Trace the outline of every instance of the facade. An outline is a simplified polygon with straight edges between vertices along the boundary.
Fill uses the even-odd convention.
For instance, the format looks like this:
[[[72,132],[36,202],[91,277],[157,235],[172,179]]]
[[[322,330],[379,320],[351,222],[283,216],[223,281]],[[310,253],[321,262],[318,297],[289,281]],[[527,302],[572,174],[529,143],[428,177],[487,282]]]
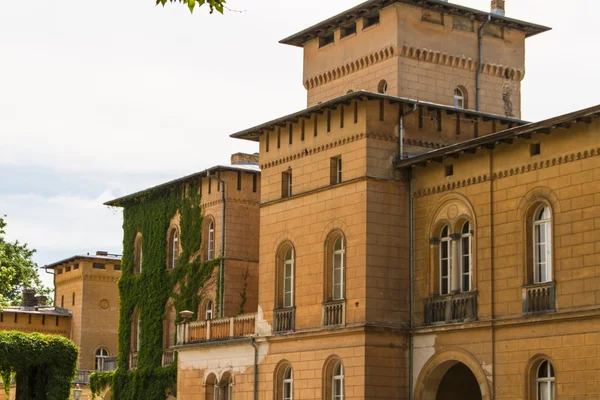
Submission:
[[[598,398],[600,329],[598,285],[600,170],[600,106],[536,123],[520,120],[520,83],[525,71],[525,38],[550,29],[504,16],[504,1],[493,0],[491,14],[438,0],[371,0],[281,41],[304,48],[304,78],[309,108],[231,135],[258,143],[261,174],[259,216],[242,229],[258,232],[256,313],[239,315],[229,311],[210,321],[194,320],[185,311],[177,328],[177,395],[179,399],[276,400],[311,399],[413,399],[417,400],[492,399],[589,399]]]

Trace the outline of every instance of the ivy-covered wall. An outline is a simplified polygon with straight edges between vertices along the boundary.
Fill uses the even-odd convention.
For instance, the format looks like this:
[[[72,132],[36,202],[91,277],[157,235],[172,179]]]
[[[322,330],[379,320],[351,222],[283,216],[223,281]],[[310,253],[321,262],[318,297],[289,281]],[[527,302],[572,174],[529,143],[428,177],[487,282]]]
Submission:
[[[122,204],[124,237],[123,241],[122,276],[119,281],[120,305],[118,356],[118,369],[112,373],[94,374],[91,380],[92,393],[97,393],[110,383],[114,398],[121,400],[165,400],[165,394],[176,394],[177,371],[176,363],[162,368],[163,334],[163,322],[167,301],[172,298],[178,318],[181,311],[188,310],[197,313],[200,300],[198,292],[214,272],[218,271],[219,259],[204,262],[200,261],[200,249],[202,238],[202,212],[200,205],[199,178],[197,182],[189,182],[165,189],[146,192],[143,197]],[[174,269],[167,269],[168,231],[172,220],[178,212],[181,218],[179,227],[181,251]],[[129,371],[129,360],[131,337],[131,318],[136,307],[140,316],[140,347],[136,370]],[[143,260],[141,274],[134,275],[134,242],[138,232],[142,234]]]

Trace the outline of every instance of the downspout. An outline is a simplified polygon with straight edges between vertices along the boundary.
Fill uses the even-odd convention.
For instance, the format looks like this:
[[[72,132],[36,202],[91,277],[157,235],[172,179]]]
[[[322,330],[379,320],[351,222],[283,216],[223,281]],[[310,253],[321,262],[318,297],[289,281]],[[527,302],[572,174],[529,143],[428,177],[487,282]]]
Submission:
[[[405,134],[404,123],[404,117],[408,116],[417,111],[419,104],[418,100],[414,105],[412,109],[405,113],[401,104],[399,114],[398,137],[398,144],[399,154],[398,156],[400,160],[404,159],[404,138]]]
[[[492,378],[491,399],[495,399],[496,391],[495,393],[496,383],[496,354],[495,345],[496,341],[495,322],[495,259],[493,249],[495,249],[495,236],[494,231],[495,227],[494,212],[494,181],[493,177],[494,165],[494,150],[490,148],[490,164],[489,169],[490,191],[490,247],[492,251],[490,262],[491,272],[491,330],[492,352]]]
[[[490,13],[486,21],[479,27],[478,32],[478,48],[479,64],[476,76],[476,111],[480,111],[481,99],[481,75],[483,68],[483,33],[486,26],[490,23],[492,18],[492,14]]]
[[[218,177],[210,175],[209,171],[206,176],[217,181],[221,184],[222,217],[221,230],[221,245],[220,254],[219,277],[219,287],[220,291],[219,296],[219,317],[222,318],[224,313],[223,306],[224,308],[224,268],[225,246],[225,233],[226,211],[225,186],[225,182]]]
[[[258,356],[259,352],[258,347],[255,341],[255,339],[253,336],[251,343],[251,344],[254,348],[254,400],[258,400]]]

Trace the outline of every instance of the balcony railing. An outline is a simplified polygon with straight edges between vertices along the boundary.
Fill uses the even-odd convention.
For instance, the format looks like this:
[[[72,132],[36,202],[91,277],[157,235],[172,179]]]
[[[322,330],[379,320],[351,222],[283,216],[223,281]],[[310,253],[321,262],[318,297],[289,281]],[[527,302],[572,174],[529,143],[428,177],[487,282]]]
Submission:
[[[76,374],[74,381],[73,379],[73,384],[88,385],[89,385],[89,379],[91,374],[97,371],[79,370],[78,370]]]
[[[346,301],[341,299],[340,301],[334,301],[323,304],[322,319],[322,326],[327,327],[341,326],[345,325],[345,321]]]
[[[554,281],[548,283],[526,286],[522,288],[522,294],[523,314],[538,314],[556,311],[555,298],[556,294]]]
[[[133,352],[131,353],[130,354],[130,361],[129,366],[130,370],[133,370],[137,368],[138,356],[138,352]]]
[[[284,308],[286,309],[274,310],[274,327],[273,331],[278,333],[294,331],[295,327],[295,308]]]
[[[249,314],[236,317],[194,322],[182,323],[177,326],[177,344],[179,345],[196,343],[252,336],[256,334],[256,314]]]
[[[162,362],[162,366],[167,366],[173,364],[175,360],[175,351],[170,349],[165,349],[164,351],[163,349]]]
[[[445,323],[452,323],[473,321],[477,319],[477,292],[469,292],[463,293],[432,297],[425,300],[424,304],[425,324],[430,325]]]

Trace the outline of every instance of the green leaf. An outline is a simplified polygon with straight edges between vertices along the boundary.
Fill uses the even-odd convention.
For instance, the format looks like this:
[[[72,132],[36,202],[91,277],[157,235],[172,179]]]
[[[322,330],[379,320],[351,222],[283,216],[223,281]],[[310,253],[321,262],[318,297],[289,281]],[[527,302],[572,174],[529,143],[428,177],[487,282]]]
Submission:
[[[196,4],[196,0],[188,0],[188,6],[190,10],[191,13],[193,13],[194,8]]]

